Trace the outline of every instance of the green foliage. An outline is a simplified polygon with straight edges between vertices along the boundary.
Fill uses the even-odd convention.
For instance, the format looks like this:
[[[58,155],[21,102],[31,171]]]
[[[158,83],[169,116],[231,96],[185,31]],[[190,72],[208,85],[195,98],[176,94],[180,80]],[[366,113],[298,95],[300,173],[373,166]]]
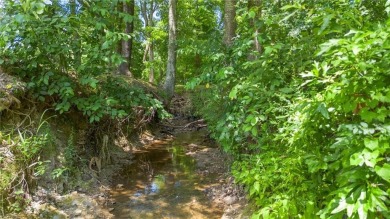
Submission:
[[[77,164],[79,157],[78,157],[74,142],[74,132],[73,129],[68,139],[67,145],[64,149],[64,161],[62,166],[53,170],[51,174],[52,178],[54,179],[58,179],[63,176],[68,176],[72,175],[76,172]]]
[[[123,39],[129,39],[129,36],[119,31],[119,27],[111,26],[110,20],[116,15],[120,17],[121,13],[116,10],[116,4],[106,1],[91,4],[88,8],[83,4],[78,14],[66,14],[62,5],[57,2],[43,1],[5,1],[5,15],[1,22],[0,31],[1,38],[0,43],[4,48],[0,53],[4,61],[3,66],[11,72],[25,80],[34,98],[51,103],[59,113],[64,113],[76,108],[85,114],[91,123],[99,121],[103,118],[122,118],[126,116],[132,116],[134,106],[141,106],[151,113],[155,111],[163,118],[168,114],[163,110],[162,103],[122,78],[112,76],[112,72],[123,61],[116,51],[116,45]],[[103,17],[98,21],[94,17],[98,14]],[[109,10],[115,11],[111,18],[108,14]]]
[[[389,205],[389,156],[390,150],[389,113],[389,39],[389,19],[385,11],[389,11],[389,4],[385,1],[311,1],[300,1],[292,5],[285,4],[275,5],[269,1],[263,1],[262,17],[255,26],[260,28],[258,39],[263,49],[261,54],[253,50],[254,27],[250,25],[249,19],[253,17],[253,12],[248,9],[245,1],[239,1],[237,8],[238,34],[234,46],[226,52],[215,53],[211,56],[214,62],[205,71],[203,75],[187,84],[188,88],[208,86],[203,104],[200,111],[208,121],[215,137],[225,149],[237,156],[232,170],[236,180],[246,186],[248,193],[259,209],[252,217],[257,218],[288,218],[292,217],[311,218],[386,218],[390,216]]]
[[[15,130],[7,130],[0,134],[0,141],[5,153],[0,153],[0,164],[2,168],[0,170],[0,212],[3,216],[7,212],[18,212],[23,210],[30,200],[26,198],[29,194],[30,190],[33,186],[36,178],[45,173],[46,169],[46,164],[50,161],[42,161],[40,158],[40,154],[45,147],[52,143],[47,120],[51,118],[43,119],[45,113],[43,113],[36,128],[33,124],[28,125],[35,128],[23,130],[19,127]]]

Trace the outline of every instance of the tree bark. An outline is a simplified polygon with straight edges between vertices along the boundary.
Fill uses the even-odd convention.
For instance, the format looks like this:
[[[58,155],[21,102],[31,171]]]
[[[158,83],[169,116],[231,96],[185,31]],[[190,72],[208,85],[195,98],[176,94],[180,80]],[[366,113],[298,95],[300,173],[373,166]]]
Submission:
[[[152,62],[154,61],[154,43],[152,42],[150,42],[149,53],[149,61]],[[154,83],[154,70],[153,66],[150,66],[149,78],[149,82],[152,83]]]
[[[129,55],[128,59],[129,71],[131,72],[133,48],[133,35],[129,40],[129,48],[128,46]],[[135,17],[135,0],[130,0],[129,5],[129,13],[133,18]],[[134,19],[133,19],[131,23],[129,25],[129,33],[131,36],[134,32]]]
[[[147,27],[153,27],[154,25],[153,19],[153,15],[156,10],[158,5],[154,3],[154,0],[149,0],[151,1],[143,0],[145,1],[141,1],[140,5],[141,11],[145,24],[145,29],[147,29]],[[154,43],[151,34],[148,32],[145,33],[149,41],[146,46],[145,48],[144,61],[146,61],[146,57],[148,57],[148,63],[152,63],[149,67],[149,81],[150,83],[154,83],[154,70],[153,66],[154,58]]]
[[[123,61],[120,65],[119,68],[119,74],[124,75],[132,76],[132,75],[129,68],[129,60],[130,54],[129,39],[122,39],[121,46],[121,55],[124,60]],[[129,8],[130,8],[128,3],[124,1],[122,4],[122,9],[123,13],[129,14],[130,10]],[[131,22],[125,22],[125,31],[123,31],[127,34],[130,34],[131,27],[131,23],[133,23],[133,21]]]
[[[168,48],[168,52],[167,69],[165,82],[163,87],[167,96],[167,100],[168,102],[172,99],[174,92],[175,83],[176,65],[176,51],[177,47],[176,40],[176,8],[177,0],[169,0],[169,33]]]
[[[225,24],[224,40],[223,38],[224,43],[227,47],[231,47],[233,43],[233,38],[235,37],[236,29],[237,26],[235,18],[236,14],[235,7],[236,0],[225,0],[224,11],[224,26]]]
[[[262,13],[261,14],[262,6],[262,0],[249,0],[248,3],[248,11],[253,11],[255,12],[255,16],[254,17],[250,19],[250,27],[253,27],[254,29],[254,39],[252,47],[254,52],[258,54],[251,54],[249,57],[250,60],[253,60],[257,58],[257,56],[262,54],[263,50],[263,48],[258,39],[258,35],[259,35],[261,30],[260,29],[258,24],[256,23],[261,19]]]
[[[80,37],[77,31],[80,25],[76,24],[73,35],[74,39],[75,48],[74,49],[74,67],[77,71],[77,69],[81,64],[81,44]],[[77,1],[75,0],[69,0],[70,12],[71,16],[74,16],[76,19],[77,13]]]

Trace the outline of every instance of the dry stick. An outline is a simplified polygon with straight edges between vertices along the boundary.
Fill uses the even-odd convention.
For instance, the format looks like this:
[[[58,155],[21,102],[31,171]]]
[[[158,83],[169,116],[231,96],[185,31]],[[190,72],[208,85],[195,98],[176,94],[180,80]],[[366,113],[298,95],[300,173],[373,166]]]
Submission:
[[[193,124],[202,123],[205,121],[202,119],[201,119],[193,122],[191,122],[189,123],[184,126],[186,128]]]
[[[203,121],[205,120],[201,119],[193,122],[191,122],[183,126],[177,126],[171,125],[161,124],[162,126],[176,128],[187,128],[191,125],[193,124],[205,122]],[[203,125],[200,127],[205,127],[208,125]]]

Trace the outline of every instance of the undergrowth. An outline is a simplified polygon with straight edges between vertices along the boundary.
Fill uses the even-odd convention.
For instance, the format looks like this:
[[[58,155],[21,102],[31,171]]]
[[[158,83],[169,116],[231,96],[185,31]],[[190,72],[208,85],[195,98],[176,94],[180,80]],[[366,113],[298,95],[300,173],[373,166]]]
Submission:
[[[44,112],[38,121],[38,124],[34,124],[29,115],[25,115],[26,117],[24,121],[29,120],[31,124],[22,124],[11,127],[3,124],[0,128],[0,168],[0,213],[3,217],[7,212],[20,212],[29,204],[31,191],[35,188],[37,178],[45,173],[47,161],[42,160],[40,156],[43,150],[51,144],[53,144],[53,142],[47,120],[51,118],[44,118]]]
[[[390,21],[387,15],[376,11],[389,11],[389,4],[382,0],[372,4],[368,1],[302,1],[293,5],[286,4],[282,9],[270,7],[263,11],[262,20],[267,33],[261,36],[263,51],[255,60],[249,60],[245,54],[251,54],[251,35],[245,36],[250,11],[240,10],[242,34],[235,39],[235,44],[228,53],[210,55],[216,64],[204,69],[205,73],[187,84],[187,88],[195,89],[198,111],[207,121],[213,135],[225,150],[236,156],[232,171],[237,183],[244,184],[250,198],[258,207],[252,218],[390,218],[390,192],[390,126],[389,51]],[[343,11],[343,16],[336,11]]]

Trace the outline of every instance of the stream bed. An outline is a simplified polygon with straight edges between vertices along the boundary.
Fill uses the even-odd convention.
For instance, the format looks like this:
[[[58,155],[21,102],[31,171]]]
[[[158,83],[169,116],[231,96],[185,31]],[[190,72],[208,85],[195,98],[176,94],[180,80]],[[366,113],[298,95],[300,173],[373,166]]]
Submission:
[[[206,132],[201,130],[180,133],[176,134],[174,138],[155,142],[141,149],[133,151],[134,157],[134,163],[125,167],[116,174],[113,179],[113,183],[110,195],[113,201],[110,207],[114,209],[110,212],[117,218],[221,218],[224,208],[214,202],[206,195],[209,188],[221,183],[218,179],[216,171],[210,171],[206,170],[205,165],[213,165],[210,161],[211,157],[203,157],[208,160],[204,162],[195,154],[209,151],[216,148],[205,144],[205,138]]]

